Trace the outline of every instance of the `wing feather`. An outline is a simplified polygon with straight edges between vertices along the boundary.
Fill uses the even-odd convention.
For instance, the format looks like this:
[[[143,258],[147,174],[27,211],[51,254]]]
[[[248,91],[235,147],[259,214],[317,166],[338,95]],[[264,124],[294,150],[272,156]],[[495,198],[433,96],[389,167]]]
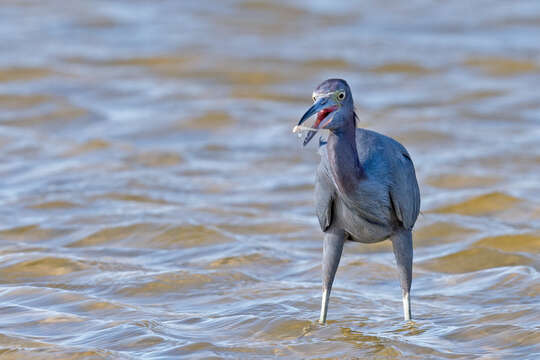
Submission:
[[[327,175],[324,170],[324,165],[321,163],[317,172],[317,176],[315,186],[315,200],[316,214],[318,218],[321,229],[324,233],[329,228],[332,222],[333,218],[332,210],[334,205],[334,188],[329,182]]]
[[[420,211],[420,195],[413,162],[406,149],[402,147],[394,159],[393,174],[393,180],[390,186],[390,195],[395,213],[397,218],[403,225],[407,229],[412,229]]]

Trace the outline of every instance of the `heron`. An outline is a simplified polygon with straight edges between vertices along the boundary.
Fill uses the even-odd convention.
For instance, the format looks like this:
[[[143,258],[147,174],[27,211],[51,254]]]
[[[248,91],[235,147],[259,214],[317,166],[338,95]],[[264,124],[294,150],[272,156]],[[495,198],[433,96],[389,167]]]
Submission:
[[[315,207],[320,226],[324,234],[322,265],[322,302],[319,322],[323,325],[326,321],[331,290],[342,253],[345,240],[369,244],[391,239],[398,271],[402,294],[404,321],[411,320],[410,292],[412,279],[413,245],[412,238],[412,230],[418,216],[420,207],[420,195],[413,162],[405,147],[397,141],[380,133],[357,127],[358,118],[355,111],[351,90],[346,81],[341,79],[328,79],[317,86],[313,93],[313,104],[302,117],[295,128],[308,130],[302,146],[306,146],[320,129],[330,130],[326,141],[319,139],[319,152],[321,159],[316,172],[315,193]],[[312,128],[301,125],[315,114],[318,114]]]

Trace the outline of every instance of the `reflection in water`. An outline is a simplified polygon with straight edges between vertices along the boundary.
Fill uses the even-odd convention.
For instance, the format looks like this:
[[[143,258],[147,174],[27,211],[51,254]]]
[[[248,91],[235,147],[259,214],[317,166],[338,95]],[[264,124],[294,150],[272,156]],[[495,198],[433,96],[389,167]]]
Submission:
[[[9,1],[2,3],[0,78],[0,257],[0,357],[8,359],[171,358],[264,358],[282,356],[293,358],[477,358],[532,359],[540,351],[538,325],[540,226],[538,127],[540,103],[536,89],[540,80],[539,5],[535,2],[417,2],[404,6],[398,1],[376,3],[235,1],[209,2],[113,2]],[[423,209],[415,231],[415,278],[412,291],[414,323],[403,323],[390,244],[347,244],[335,285],[327,326],[319,325],[321,235],[312,208],[313,177],[318,158],[314,146],[304,150],[291,129],[310,101],[310,90],[327,77],[346,77],[354,92],[361,125],[397,138],[411,151],[422,191]]]

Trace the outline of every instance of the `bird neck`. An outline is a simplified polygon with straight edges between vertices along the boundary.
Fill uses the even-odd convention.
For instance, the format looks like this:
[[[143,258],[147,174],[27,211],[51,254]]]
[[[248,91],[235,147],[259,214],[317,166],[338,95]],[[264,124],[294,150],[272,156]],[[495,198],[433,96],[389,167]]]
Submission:
[[[364,177],[364,172],[359,160],[356,143],[356,128],[354,120],[345,122],[344,126],[331,131],[327,141],[327,146],[330,168],[336,183],[340,191],[347,193],[354,190],[359,181]]]

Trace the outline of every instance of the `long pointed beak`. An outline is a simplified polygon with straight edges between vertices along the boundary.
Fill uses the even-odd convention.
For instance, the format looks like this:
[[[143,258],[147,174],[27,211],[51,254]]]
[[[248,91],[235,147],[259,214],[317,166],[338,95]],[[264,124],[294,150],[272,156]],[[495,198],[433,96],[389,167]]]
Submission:
[[[303,146],[306,146],[309,142],[315,135],[321,124],[322,120],[332,112],[336,110],[337,106],[331,98],[326,96],[324,97],[320,97],[306,112],[302,117],[298,123],[300,125],[315,114],[319,113],[318,114],[317,119],[313,126],[314,130],[309,131],[306,136],[303,142]],[[328,124],[325,123],[322,128]]]
[[[328,97],[320,97],[306,112],[302,117],[298,123],[298,125],[300,125],[312,116],[319,111],[323,109],[328,101]]]

